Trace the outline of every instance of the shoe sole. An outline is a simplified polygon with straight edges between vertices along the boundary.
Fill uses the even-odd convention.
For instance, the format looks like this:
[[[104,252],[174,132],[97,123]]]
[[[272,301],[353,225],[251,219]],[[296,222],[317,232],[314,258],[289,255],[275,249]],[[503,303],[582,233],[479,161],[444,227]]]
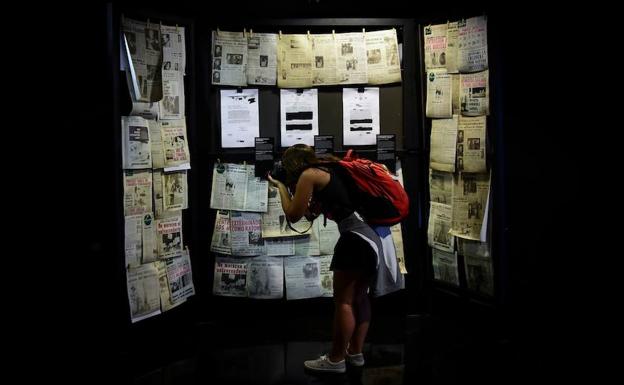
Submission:
[[[341,374],[346,372],[346,368],[342,369],[319,368],[315,368],[304,365],[304,368],[310,371],[318,372],[331,373],[337,373]]]

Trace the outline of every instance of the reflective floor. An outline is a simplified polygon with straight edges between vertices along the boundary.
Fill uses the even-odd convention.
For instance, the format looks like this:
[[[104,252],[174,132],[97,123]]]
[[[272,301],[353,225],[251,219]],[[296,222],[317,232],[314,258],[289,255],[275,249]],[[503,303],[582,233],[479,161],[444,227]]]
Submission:
[[[137,384],[353,384],[393,384],[520,383],[527,371],[518,366],[518,354],[512,342],[484,325],[428,316],[415,316],[406,318],[378,318],[374,320],[364,352],[366,363],[364,368],[348,367],[346,374],[314,375],[304,371],[303,361],[327,352],[330,346],[331,320],[322,318],[291,321],[277,325],[266,323],[259,324],[249,321],[226,326],[215,323],[204,323],[178,332],[179,348],[175,344],[165,343],[162,350],[125,352],[122,356],[118,382]],[[171,339],[172,334],[162,333]]]

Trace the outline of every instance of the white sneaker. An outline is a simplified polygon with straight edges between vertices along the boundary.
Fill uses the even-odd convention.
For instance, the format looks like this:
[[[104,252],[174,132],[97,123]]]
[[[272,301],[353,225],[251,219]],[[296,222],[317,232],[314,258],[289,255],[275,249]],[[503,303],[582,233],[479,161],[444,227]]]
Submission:
[[[304,365],[306,369],[314,371],[322,372],[345,373],[346,371],[345,359],[335,363],[330,361],[328,355],[321,355],[319,359],[305,361]]]
[[[362,353],[353,354],[349,354],[347,350],[345,356],[346,360],[350,365],[357,366],[364,366],[365,361]]]

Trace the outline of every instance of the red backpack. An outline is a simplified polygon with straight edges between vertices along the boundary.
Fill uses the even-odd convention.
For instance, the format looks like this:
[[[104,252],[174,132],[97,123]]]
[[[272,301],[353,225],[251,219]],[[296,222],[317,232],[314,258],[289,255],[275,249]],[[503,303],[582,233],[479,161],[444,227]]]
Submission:
[[[370,225],[394,225],[406,218],[409,212],[409,198],[397,177],[392,175],[383,164],[378,163],[352,155],[352,150],[348,150],[346,155],[338,163],[341,167],[351,178],[355,185],[355,190],[352,196],[353,200],[356,205],[356,210]]]

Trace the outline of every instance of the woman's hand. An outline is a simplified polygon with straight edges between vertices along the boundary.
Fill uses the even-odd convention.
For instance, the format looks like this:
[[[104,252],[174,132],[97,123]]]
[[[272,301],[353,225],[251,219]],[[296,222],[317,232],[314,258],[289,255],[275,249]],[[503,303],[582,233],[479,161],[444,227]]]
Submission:
[[[280,185],[282,185],[284,184],[280,181],[273,178],[272,177],[270,173],[270,171],[267,175],[267,178],[271,185],[272,185],[279,188]]]

